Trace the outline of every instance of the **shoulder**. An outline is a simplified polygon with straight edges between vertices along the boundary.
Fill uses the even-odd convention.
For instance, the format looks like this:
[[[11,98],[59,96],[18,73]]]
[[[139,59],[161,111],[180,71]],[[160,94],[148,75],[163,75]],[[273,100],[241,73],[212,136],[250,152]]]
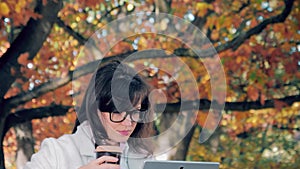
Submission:
[[[47,138],[42,141],[41,146],[39,152],[46,152],[54,156],[57,156],[65,154],[68,151],[65,151],[71,147],[75,147],[76,145],[73,140],[73,136],[70,134],[67,135],[64,135],[56,139],[57,138]]]
[[[27,163],[25,169],[37,169],[42,168],[46,169],[59,168],[73,168],[82,165],[82,155],[88,155],[94,153],[86,147],[92,147],[91,139],[88,134],[84,131],[82,127],[75,133],[73,134],[66,134],[58,138],[47,138],[43,140],[39,151],[32,156],[30,162]],[[69,163],[70,160],[75,161],[74,163]]]
[[[43,141],[39,150],[39,151],[32,156],[30,161],[26,164],[25,169],[32,169],[45,168],[43,169],[57,168],[57,164],[58,164],[61,154],[64,151],[62,150],[61,150],[58,142],[57,139],[53,138],[48,138],[44,140]]]
[[[66,134],[62,136],[56,139],[57,138],[47,138],[42,142],[40,150],[45,149],[52,149],[49,151],[55,151],[57,154],[60,150],[62,154],[66,153],[68,151],[66,151],[67,149],[77,147],[76,143],[75,142],[74,135],[70,134]]]
[[[53,138],[48,138],[43,141],[42,146],[45,145],[51,145],[51,146],[59,148],[64,149],[74,148],[75,149],[82,146],[84,144],[92,144],[92,141],[93,137],[88,124],[86,123],[84,123],[80,125],[75,133],[71,134],[65,134],[58,138],[57,139]]]

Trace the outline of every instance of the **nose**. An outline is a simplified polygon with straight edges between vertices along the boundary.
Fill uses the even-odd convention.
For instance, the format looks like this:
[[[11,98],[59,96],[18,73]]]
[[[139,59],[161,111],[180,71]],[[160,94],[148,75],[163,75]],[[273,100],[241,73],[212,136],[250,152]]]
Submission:
[[[127,126],[131,126],[132,125],[132,121],[129,115],[124,119],[126,120],[122,121],[122,125]]]

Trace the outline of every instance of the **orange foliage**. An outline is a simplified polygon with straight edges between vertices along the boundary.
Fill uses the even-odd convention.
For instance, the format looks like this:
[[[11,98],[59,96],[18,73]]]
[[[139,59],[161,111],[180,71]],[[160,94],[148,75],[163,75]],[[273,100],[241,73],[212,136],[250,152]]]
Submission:
[[[223,135],[220,140],[238,140],[238,135],[244,132],[250,133],[254,130],[261,133],[270,125],[276,126],[300,127],[294,117],[299,108],[296,106],[292,107],[283,102],[276,100],[278,98],[298,94],[300,73],[299,68],[300,53],[299,48],[300,35],[299,30],[299,2],[295,1],[291,15],[282,23],[278,23],[267,26],[262,32],[247,39],[236,49],[231,48],[218,53],[225,71],[227,88],[226,101],[232,102],[239,101],[258,101],[263,105],[269,100],[274,99],[275,109],[253,110],[242,112],[229,111],[224,113],[221,125],[230,138]],[[196,20],[188,20],[194,23],[211,41],[213,46],[222,46],[262,22],[259,18],[266,19],[272,17],[280,13],[284,6],[284,1],[266,1],[272,10],[264,9],[261,1],[244,1],[235,0],[231,2],[216,0],[211,2],[205,1],[178,0],[172,1],[170,13],[185,19],[187,14],[191,14]],[[83,59],[78,59],[82,47],[80,43],[63,28],[55,24],[49,36],[33,60],[28,60],[28,53],[22,53],[17,61],[22,65],[20,70],[22,74],[6,94],[5,99],[19,94],[23,92],[28,92],[56,78],[66,77],[70,71],[96,58],[88,51],[84,51],[87,57]],[[161,93],[154,98],[160,101],[177,102],[184,92],[191,100],[197,97],[189,88],[190,79],[184,75],[174,71],[178,62],[175,58],[146,59],[134,61],[136,68],[152,67],[141,72],[154,87],[159,89]],[[124,8],[120,9],[120,14],[114,11],[106,14],[111,18],[103,18],[107,11],[117,6],[112,1],[78,0],[73,3],[65,2],[59,16],[64,22],[68,26],[85,38],[90,37],[94,32],[113,19],[124,16],[128,11]],[[123,40],[112,46],[107,46],[108,42],[113,41],[119,31],[107,33],[109,34],[95,43],[101,52],[110,49],[106,56],[121,54],[136,49],[140,50],[151,49],[160,49],[167,50],[166,54],[172,53],[180,47],[190,47],[178,39],[149,33],[136,35]],[[2,0],[0,4],[0,18],[4,18],[0,25],[0,57],[10,46],[10,29],[22,27],[27,24],[30,17],[39,19],[40,15],[33,12],[33,0]],[[80,83],[69,84],[37,97],[18,107],[20,109],[47,106],[53,103],[65,105],[74,105],[79,106],[82,98],[88,77],[82,77]],[[211,91],[212,87],[219,85],[224,79],[214,79],[216,83],[211,85],[211,76],[207,71],[216,69],[214,61],[207,59],[197,59],[180,55],[180,60],[189,67],[196,81],[199,93],[201,98],[209,99],[213,97]],[[36,146],[46,137],[57,137],[65,133],[70,133],[76,116],[74,112],[69,112],[65,117],[51,117],[33,121],[34,135],[37,141]],[[143,3],[126,1],[135,5],[135,12],[142,11],[153,11],[155,6],[153,0],[148,0]],[[5,139],[4,144],[6,155],[16,149],[14,133],[10,130]],[[202,127],[207,119],[208,112],[199,111],[197,119],[198,124]],[[222,153],[223,158],[229,155],[243,156],[236,149]],[[159,27],[175,26],[176,22],[171,24],[159,23]],[[219,102],[225,93],[220,92],[215,98]],[[16,69],[10,69],[12,75],[18,75]],[[71,94],[80,92],[76,99],[72,98]],[[201,149],[197,154],[201,154],[206,149]],[[204,49],[210,45],[205,45],[200,49]],[[162,66],[165,70],[156,70]],[[181,37],[177,33],[174,37]],[[214,157],[219,161],[221,158]],[[188,27],[182,30],[187,31]],[[29,62],[32,67],[28,67]]]

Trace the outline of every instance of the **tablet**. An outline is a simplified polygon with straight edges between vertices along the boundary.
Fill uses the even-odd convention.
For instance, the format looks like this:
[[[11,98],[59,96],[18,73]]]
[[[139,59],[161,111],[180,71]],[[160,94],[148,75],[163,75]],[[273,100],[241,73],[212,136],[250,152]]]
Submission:
[[[152,160],[154,161],[146,161],[145,160],[143,169],[219,169],[219,163],[217,162],[204,162],[186,161],[176,161],[170,160],[160,161],[156,161]]]

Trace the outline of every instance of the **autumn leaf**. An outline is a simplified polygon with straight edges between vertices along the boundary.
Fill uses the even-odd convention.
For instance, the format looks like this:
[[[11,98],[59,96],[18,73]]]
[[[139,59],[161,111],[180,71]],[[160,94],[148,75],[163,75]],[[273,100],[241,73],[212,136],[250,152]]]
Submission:
[[[24,66],[26,66],[28,62],[29,53],[27,52],[25,53],[20,54],[20,56],[18,58],[18,63]]]
[[[8,6],[5,2],[0,2],[0,16],[8,16],[8,15],[10,11],[9,7]]]
[[[281,44],[281,48],[288,52],[291,50],[291,44],[290,44],[287,42],[285,42],[282,46]]]
[[[259,96],[259,90],[255,87],[251,85],[252,86],[248,86],[247,90],[247,94],[250,99],[250,100],[254,101],[258,100]]]
[[[20,13],[23,8],[24,10],[24,8],[26,5],[26,1],[24,0],[19,0],[15,7],[15,11],[18,13]]]
[[[211,34],[211,39],[213,40],[217,40],[219,37],[219,32],[215,29],[214,29]]]
[[[212,9],[214,7],[212,5],[205,2],[199,2],[196,4],[196,8],[198,11],[198,16],[202,17],[207,13],[208,9]]]
[[[165,62],[159,59],[149,59],[135,60],[130,63],[140,70],[153,64],[158,67],[163,67],[165,71],[151,69],[140,72],[153,87],[161,91],[160,95],[153,98],[162,103],[174,101],[184,94],[189,100],[198,99],[196,94],[200,94],[201,98],[209,100],[215,99],[221,104],[226,94],[226,109],[223,114],[222,125],[206,144],[198,144],[199,128],[210,121],[207,117],[208,111],[199,112],[197,120],[199,126],[193,136],[194,144],[187,148],[190,152],[186,158],[198,161],[220,161],[220,168],[299,168],[297,141],[295,131],[289,133],[284,129],[276,129],[282,127],[300,128],[296,123],[291,123],[294,118],[293,114],[298,114],[300,105],[290,106],[280,101],[274,101],[275,108],[236,111],[234,108],[248,109],[248,101],[255,101],[261,104],[256,106],[266,105],[266,99],[282,98],[299,93],[297,83],[300,78],[299,65],[299,54],[298,43],[300,39],[299,28],[299,1],[293,1],[292,10],[284,22],[269,25],[268,18],[274,18],[283,11],[286,6],[284,1],[241,0],[225,1],[218,0],[210,1],[176,0],[167,2],[171,10],[166,13],[186,19],[199,29],[217,51],[226,76],[226,85],[227,94],[218,86],[223,80],[218,80],[211,84],[212,75],[207,73],[207,69],[214,70],[214,64],[203,61],[210,59],[195,58],[189,55],[178,55],[191,70],[192,74],[195,78],[199,93],[189,89],[190,80],[185,73],[171,80],[175,75],[165,73],[177,69],[175,61]],[[56,23],[44,42],[35,42],[40,43],[42,47],[28,66],[28,53],[21,54],[17,62],[23,65],[20,70],[10,68],[10,76],[21,76],[20,80],[16,80],[4,97],[5,100],[13,96],[22,97],[19,92],[30,92],[51,81],[55,78],[61,78],[71,70],[76,70],[80,66],[88,63],[95,58],[91,51],[79,54],[84,42],[99,29],[107,32],[105,34],[98,32],[97,37],[101,37],[94,45],[101,51],[112,50],[104,56],[118,56],[135,48],[139,50],[158,48],[164,50],[170,56],[179,48],[191,48],[190,44],[201,45],[201,50],[211,46],[194,41],[196,36],[188,27],[182,28],[177,21],[172,20],[155,23],[158,19],[153,15],[148,15],[140,21],[140,25],[151,24],[172,30],[172,38],[151,33],[135,35],[115,44],[110,44],[118,34],[122,26],[106,31],[104,25],[125,16],[131,12],[126,9],[129,3],[135,4],[134,12],[154,11],[158,1],[152,0],[143,1],[67,0],[58,15],[65,25],[60,25]],[[0,24],[0,55],[4,55],[7,50],[23,28],[27,26],[29,18],[42,18],[34,9],[38,3],[28,0],[0,0],[0,16],[2,20]],[[23,108],[36,108],[54,103],[79,106],[82,99],[92,73],[84,72],[90,74],[78,78],[83,82],[72,86],[67,84],[38,95],[24,103],[19,104],[17,108],[7,110],[12,113]],[[74,112],[58,118],[52,117],[32,121],[35,140],[35,148],[38,149],[41,141],[48,136],[55,137],[71,132],[76,116]],[[15,167],[15,153],[21,144],[16,144],[15,135],[9,130],[8,137],[4,139],[4,148],[6,168]],[[74,93],[81,93],[75,101],[69,96]],[[218,90],[216,95],[212,93],[213,85]],[[264,19],[267,25],[257,27]],[[37,1],[47,5],[49,0]],[[152,28],[146,28],[144,32],[152,32]],[[185,44],[179,39],[186,39],[189,44]],[[139,28],[131,27],[129,23],[127,28],[134,30]],[[23,41],[31,41],[35,38],[28,40],[24,36]],[[252,34],[252,26],[257,34]],[[35,32],[41,32],[38,26]],[[271,130],[267,130],[265,126],[270,126]],[[156,124],[159,130],[161,124]],[[178,88],[179,83],[183,84]]]
[[[284,68],[285,66],[285,71],[289,74],[291,74],[298,71],[298,63],[296,61],[292,62],[294,61],[289,61],[285,64]]]
[[[199,111],[197,118],[197,122],[200,126],[204,126],[206,120],[208,115],[209,114],[201,111]]]
[[[263,106],[265,103],[266,98],[265,94],[261,94],[260,97],[260,102]]]

